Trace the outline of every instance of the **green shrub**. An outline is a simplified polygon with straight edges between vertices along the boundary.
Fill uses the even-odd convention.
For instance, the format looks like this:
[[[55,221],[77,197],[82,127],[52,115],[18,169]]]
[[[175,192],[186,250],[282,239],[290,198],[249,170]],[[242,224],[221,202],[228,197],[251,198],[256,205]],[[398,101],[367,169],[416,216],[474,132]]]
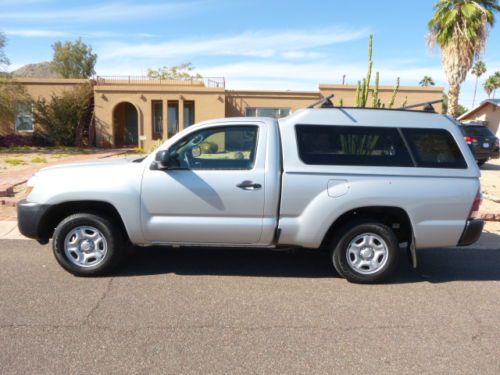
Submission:
[[[43,98],[34,103],[34,120],[40,128],[40,132],[45,134],[56,146],[83,146],[83,132],[90,127],[91,115],[93,108],[93,91],[91,85],[84,85],[58,95],[53,95],[48,101]]]
[[[23,165],[26,164],[24,160],[20,159],[4,159],[5,163],[15,166],[19,165]]]
[[[32,159],[31,162],[36,163],[47,163],[47,160],[45,158],[41,157],[36,157]]]

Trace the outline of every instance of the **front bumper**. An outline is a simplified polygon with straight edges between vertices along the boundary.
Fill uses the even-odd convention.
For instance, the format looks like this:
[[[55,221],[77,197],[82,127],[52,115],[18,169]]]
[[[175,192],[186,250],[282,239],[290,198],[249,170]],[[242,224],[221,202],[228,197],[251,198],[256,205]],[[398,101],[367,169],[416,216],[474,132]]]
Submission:
[[[457,246],[466,246],[470,245],[474,243],[478,240],[481,235],[484,225],[484,221],[479,219],[467,220],[464,230],[460,239]]]
[[[50,207],[50,205],[45,205],[26,201],[28,200],[21,200],[17,205],[18,229],[26,237],[38,240],[41,243],[47,243],[48,239],[43,237],[42,224],[42,219],[47,211]]]

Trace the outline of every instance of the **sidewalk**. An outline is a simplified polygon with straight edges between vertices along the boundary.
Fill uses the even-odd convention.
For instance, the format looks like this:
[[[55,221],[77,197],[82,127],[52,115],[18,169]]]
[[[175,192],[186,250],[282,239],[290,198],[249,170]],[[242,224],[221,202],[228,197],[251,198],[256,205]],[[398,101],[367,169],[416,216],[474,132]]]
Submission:
[[[23,236],[19,231],[17,225],[17,221],[0,221],[0,240],[9,239],[25,240],[29,240],[29,239]]]

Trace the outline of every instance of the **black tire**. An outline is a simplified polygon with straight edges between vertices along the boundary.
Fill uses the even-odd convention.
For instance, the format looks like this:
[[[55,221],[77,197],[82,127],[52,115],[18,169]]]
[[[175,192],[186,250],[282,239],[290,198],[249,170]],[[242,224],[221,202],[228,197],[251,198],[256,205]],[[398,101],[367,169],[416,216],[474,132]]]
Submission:
[[[76,276],[85,276],[89,277],[106,275],[119,264],[123,257],[125,250],[123,236],[118,228],[110,219],[90,213],[80,213],[69,216],[59,223],[55,230],[53,237],[53,251],[56,259],[61,266],[66,270]],[[106,251],[104,256],[98,260],[98,264],[87,266],[80,266],[70,259],[65,249],[65,240],[69,233],[79,227],[88,227],[95,228],[105,240],[106,246]]]
[[[483,166],[487,161],[488,160],[478,160],[477,163],[479,167]]]
[[[389,227],[381,223],[370,221],[359,221],[350,223],[339,230],[340,236],[335,242],[332,247],[331,256],[334,267],[342,277],[346,278],[349,282],[365,284],[382,282],[388,278],[394,271],[397,266],[399,258],[399,246],[397,237]],[[370,234],[382,239],[387,250],[385,255],[380,259],[386,257],[381,266],[372,273],[368,274],[360,272],[350,264],[347,258],[349,245],[355,238],[365,234]],[[367,269],[365,272],[371,272]]]

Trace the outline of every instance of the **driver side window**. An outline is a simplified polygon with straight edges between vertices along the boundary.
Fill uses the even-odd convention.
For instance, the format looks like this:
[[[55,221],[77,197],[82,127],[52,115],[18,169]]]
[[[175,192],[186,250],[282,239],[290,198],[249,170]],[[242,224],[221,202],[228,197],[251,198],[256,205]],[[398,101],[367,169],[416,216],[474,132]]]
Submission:
[[[172,160],[174,167],[181,169],[211,169],[234,170],[245,170],[252,169],[255,161],[255,156],[257,144],[258,126],[227,126],[200,130],[190,134],[171,147],[169,151],[170,159]]]

